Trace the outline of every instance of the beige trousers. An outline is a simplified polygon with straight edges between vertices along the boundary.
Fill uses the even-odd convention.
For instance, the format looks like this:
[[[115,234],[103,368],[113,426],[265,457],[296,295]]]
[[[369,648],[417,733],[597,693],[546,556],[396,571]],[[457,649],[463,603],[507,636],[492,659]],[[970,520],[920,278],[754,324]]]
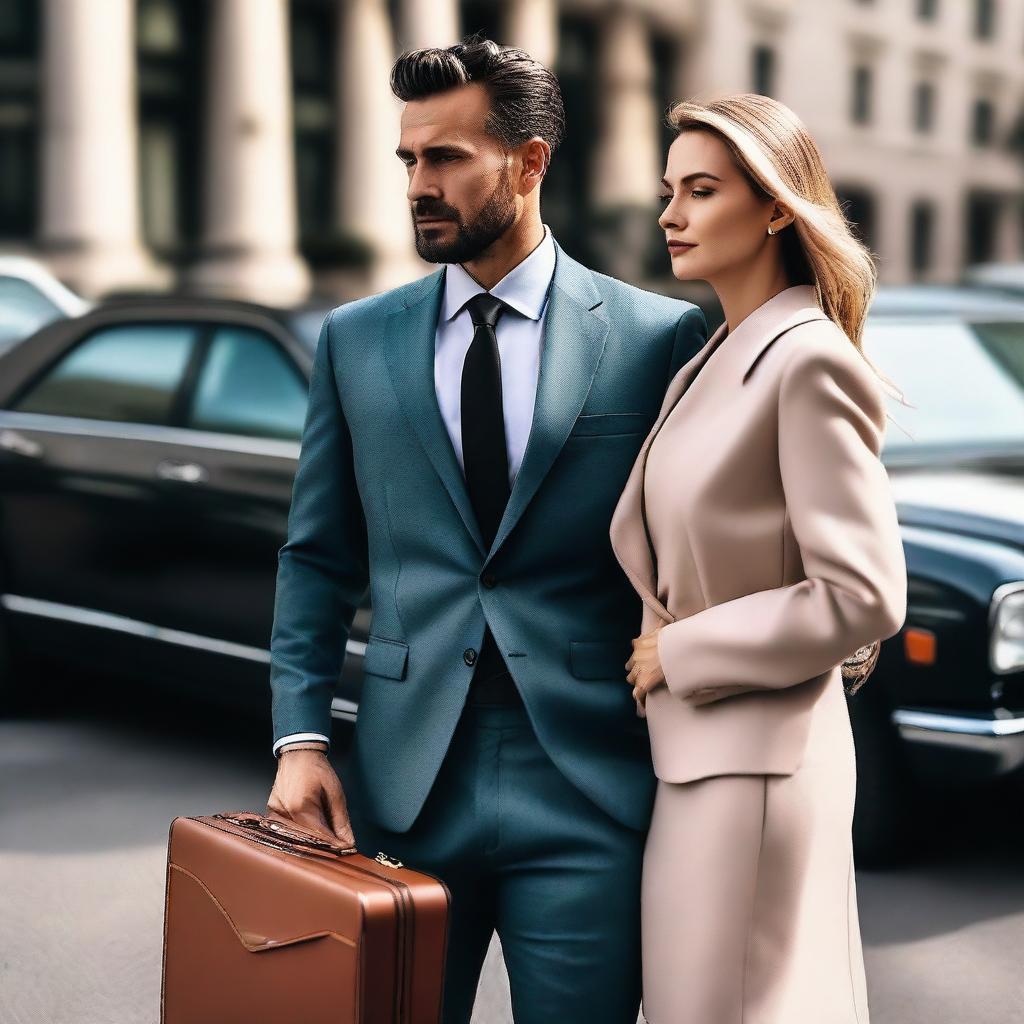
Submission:
[[[853,865],[851,831],[856,782],[853,740],[845,701],[822,700],[815,711],[804,761],[793,775],[720,775],[686,783],[659,782],[645,857],[642,892],[644,1016],[652,1024],[868,1024],[869,1019]]]

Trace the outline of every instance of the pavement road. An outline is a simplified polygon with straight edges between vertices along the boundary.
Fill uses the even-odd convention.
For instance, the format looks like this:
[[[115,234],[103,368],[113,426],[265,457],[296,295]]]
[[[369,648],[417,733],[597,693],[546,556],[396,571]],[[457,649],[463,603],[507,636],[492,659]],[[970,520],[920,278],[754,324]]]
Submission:
[[[168,695],[147,694],[95,678],[76,680],[72,697],[50,672],[33,677],[34,707],[0,723],[0,1024],[154,1024],[158,1019],[165,861],[168,826],[173,817],[243,809],[263,811],[275,771],[269,724]],[[888,871],[858,870],[857,881],[873,1024],[1005,1024],[1024,1019],[1024,972],[1020,969],[1024,936],[1024,787],[1003,785],[982,797],[950,797],[919,838],[920,856],[912,865]],[[506,1024],[511,1021],[506,978],[496,942],[481,981],[473,1024]]]

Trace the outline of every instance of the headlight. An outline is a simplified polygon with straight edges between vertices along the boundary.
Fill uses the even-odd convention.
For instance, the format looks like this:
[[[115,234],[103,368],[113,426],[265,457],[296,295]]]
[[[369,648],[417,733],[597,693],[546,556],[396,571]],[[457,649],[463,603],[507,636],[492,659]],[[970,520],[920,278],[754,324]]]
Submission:
[[[1024,668],[1024,582],[1013,582],[998,587],[993,594],[990,615],[990,664],[994,673],[1003,674]]]

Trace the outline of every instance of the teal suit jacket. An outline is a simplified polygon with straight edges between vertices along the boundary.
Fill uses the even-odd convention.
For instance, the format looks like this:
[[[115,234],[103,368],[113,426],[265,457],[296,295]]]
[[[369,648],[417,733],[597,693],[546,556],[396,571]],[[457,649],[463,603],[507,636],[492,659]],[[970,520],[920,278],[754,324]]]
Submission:
[[[445,270],[386,293],[339,306],[326,318],[317,347],[285,544],[280,550],[271,645],[273,737],[308,731],[330,734],[330,707],[354,614],[369,586],[372,611],[351,767],[364,814],[383,828],[403,833],[412,825],[430,790],[464,705],[474,669],[463,660],[466,649],[479,650],[487,622],[522,696],[539,741],[564,776],[617,820],[639,830],[648,825],[655,783],[645,722],[636,713],[624,667],[641,622],[641,605],[609,546],[609,521],[641,445],[656,417],[670,378],[706,342],[706,323],[699,307],[633,287],[584,268],[556,246],[556,264],[547,310],[537,395],[528,444],[494,543],[485,549],[458,462],[437,404],[433,369],[435,336]],[[484,574],[495,577],[496,586],[483,587]]]

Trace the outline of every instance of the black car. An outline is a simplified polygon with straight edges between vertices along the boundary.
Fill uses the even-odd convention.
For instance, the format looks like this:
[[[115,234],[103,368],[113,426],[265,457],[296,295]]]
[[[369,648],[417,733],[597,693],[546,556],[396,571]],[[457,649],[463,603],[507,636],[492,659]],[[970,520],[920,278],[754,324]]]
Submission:
[[[325,309],[286,313],[238,303],[167,300],[120,303],[50,326],[0,358],[0,622],[16,652],[36,650],[141,679],[198,687],[204,695],[265,710],[277,551],[283,542],[315,341]],[[909,580],[907,619],[901,632],[884,643],[876,673],[849,702],[858,752],[857,850],[863,861],[884,859],[908,844],[920,782],[981,781],[1011,773],[1024,762],[1024,303],[963,289],[883,290],[869,316],[864,350],[917,407],[889,406],[899,426],[889,425],[884,452],[903,533]],[[355,717],[369,609],[358,612],[333,704],[335,718]]]
[[[248,304],[210,300],[149,299],[119,302],[50,325],[0,357],[0,653],[14,654],[66,652],[70,661],[147,680],[189,685],[231,705],[243,698],[265,709],[277,554],[284,538],[316,340],[326,307],[283,312]],[[364,609],[357,617],[332,709],[337,717],[354,718],[368,614]],[[17,678],[9,669],[0,673],[12,701]]]
[[[875,675],[849,702],[858,753],[858,787],[855,838],[861,861],[883,860],[912,850],[922,782],[932,791],[950,784],[961,786],[1011,774],[1024,762],[1024,302],[973,289],[920,287],[882,289],[871,311],[863,340],[866,354],[903,392],[912,409],[892,400],[883,456],[899,515],[908,570],[908,612],[903,630],[883,645]]]

